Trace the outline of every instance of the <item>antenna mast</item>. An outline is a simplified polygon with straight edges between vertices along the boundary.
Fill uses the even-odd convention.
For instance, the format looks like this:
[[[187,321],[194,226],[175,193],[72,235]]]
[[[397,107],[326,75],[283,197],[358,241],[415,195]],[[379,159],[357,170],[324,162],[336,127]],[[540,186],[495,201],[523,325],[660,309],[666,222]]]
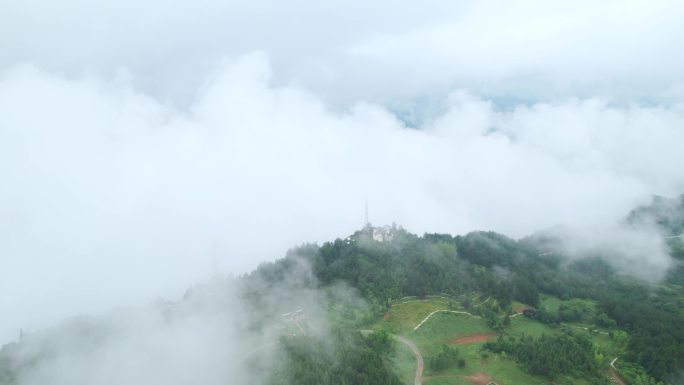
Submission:
[[[370,223],[369,224],[368,206],[368,200],[366,197],[365,204],[365,222],[364,226],[368,226]]]

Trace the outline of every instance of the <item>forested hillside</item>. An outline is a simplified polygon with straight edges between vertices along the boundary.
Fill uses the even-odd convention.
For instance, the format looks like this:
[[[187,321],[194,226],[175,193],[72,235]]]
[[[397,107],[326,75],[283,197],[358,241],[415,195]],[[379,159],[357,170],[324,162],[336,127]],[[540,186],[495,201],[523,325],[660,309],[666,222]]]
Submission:
[[[329,326],[325,335],[305,330],[296,319],[280,333],[277,352],[265,382],[276,384],[399,384],[399,380],[388,364],[393,352],[393,340],[387,334],[377,333],[362,338],[359,330],[390,310],[392,301],[409,296],[443,295],[452,298],[476,292],[495,300],[495,308],[474,309],[468,299],[462,304],[486,320],[491,328],[503,331],[509,325],[513,302],[539,308],[534,317],[539,322],[548,325],[582,321],[605,328],[623,349],[618,365],[626,379],[634,384],[684,384],[684,273],[676,262],[663,283],[649,283],[640,281],[619,272],[604,259],[590,255],[570,261],[561,252],[549,251],[540,236],[517,240],[492,232],[474,232],[461,236],[442,234],[414,235],[397,226],[378,228],[368,225],[352,235],[319,245],[309,244],[290,249],[285,258],[264,264],[248,275],[228,280],[239,287],[239,296],[253,315],[244,325],[246,331],[259,333],[270,320],[279,319],[282,309],[273,298],[274,293],[294,290],[321,293],[326,299],[324,313]],[[503,338],[486,346],[493,352],[507,352],[531,373],[548,379],[563,373],[586,378],[590,382],[601,383],[599,368],[601,362],[588,339],[560,330],[557,334],[539,337]],[[26,340],[4,346],[0,354],[0,384],[19,384],[24,375],[52,353],[48,351],[27,351]],[[218,305],[208,300],[224,290],[222,285],[213,282],[190,289],[184,299],[165,310],[168,319],[176,318],[192,309]],[[78,345],[80,350],[98,342],[98,326],[76,334],[88,343]],[[681,224],[675,215],[656,222],[671,234],[677,232]],[[540,306],[541,295],[560,299],[563,303],[557,310]],[[668,238],[675,258],[681,258],[681,241],[677,238]],[[651,209],[642,207],[632,213],[629,220],[635,221]],[[340,287],[355,294],[339,295]],[[61,333],[59,328],[46,335]],[[656,200],[658,213],[662,202]],[[586,300],[593,304],[590,312]]]
[[[372,228],[368,227],[348,238],[324,244],[320,247],[309,245],[292,250],[286,258],[275,263],[263,265],[254,274],[275,279],[293,258],[301,257],[310,263],[321,285],[329,285],[337,281],[345,281],[357,288],[373,305],[376,313],[384,311],[389,300],[409,296],[420,296],[443,293],[456,295],[476,290],[492,296],[504,308],[514,300],[535,306],[541,292],[564,299],[581,298],[596,300],[605,322],[613,323],[631,335],[624,360],[640,365],[658,380],[682,383],[679,374],[684,368],[684,293],[679,285],[652,285],[618,273],[604,260],[590,257],[570,263],[560,255],[546,252],[529,239],[517,241],[493,232],[474,232],[461,237],[442,234],[429,234],[419,237],[396,227],[391,230],[392,240],[388,242],[371,241]],[[667,280],[673,281],[682,280],[673,270]],[[555,318],[546,322],[557,322]]]

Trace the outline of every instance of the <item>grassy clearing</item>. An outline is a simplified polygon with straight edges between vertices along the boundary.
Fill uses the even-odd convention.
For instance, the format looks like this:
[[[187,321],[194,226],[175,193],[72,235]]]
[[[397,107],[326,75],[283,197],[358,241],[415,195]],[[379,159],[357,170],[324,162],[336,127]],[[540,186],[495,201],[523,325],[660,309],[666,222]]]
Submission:
[[[557,297],[542,294],[540,297],[540,306],[548,310],[553,312],[557,312],[562,304],[570,301],[583,303],[593,312],[596,308],[597,302],[592,300],[574,298],[570,300],[563,300]]]
[[[386,320],[382,320],[374,325],[374,328],[382,329],[395,334],[404,334],[409,332],[429,314],[436,310],[448,308],[448,300],[437,298],[432,299],[406,301],[399,303],[393,304],[392,308]]]
[[[557,297],[543,294],[540,294],[540,307],[542,307],[550,311],[557,312],[562,302],[562,300]]]
[[[514,312],[518,312],[521,311],[526,308],[531,307],[530,305],[526,304],[516,301],[512,301],[511,306],[513,308]]]
[[[448,313],[436,313],[425,323],[418,330],[407,335],[420,349],[424,356],[428,357],[439,352],[442,344],[448,344],[449,340],[470,335],[481,333],[490,333],[495,332],[489,328],[483,320],[462,314]]]
[[[472,384],[466,377],[475,375],[480,372],[486,373],[500,384],[521,385],[539,385],[547,383],[524,372],[511,360],[504,356],[490,355],[485,359],[482,355],[482,342],[458,346],[459,356],[466,360],[465,368],[456,367],[437,373],[430,370],[428,363],[430,358],[438,353],[442,345],[453,339],[475,334],[495,332],[481,319],[464,314],[448,313],[436,313],[416,331],[412,329],[429,314],[437,309],[447,309],[448,299],[428,299],[420,301],[406,301],[394,306],[388,318],[378,321],[375,327],[397,334],[401,334],[412,340],[420,349],[426,361],[424,376],[428,379],[424,382],[431,385],[448,384]],[[415,358],[409,349],[398,344],[397,353],[393,361],[394,368],[406,384],[412,384],[415,367]],[[518,316],[513,319],[512,325],[519,323],[526,326],[520,330],[530,330],[536,322]],[[482,301],[487,298],[476,298]]]
[[[425,360],[424,382],[429,385],[452,384],[473,384],[473,378],[468,376],[488,376],[499,384],[510,385],[537,385],[548,384],[547,380],[528,374],[509,357],[484,351],[482,347],[485,341],[456,346],[460,357],[465,359],[466,363],[465,367],[459,369],[456,365],[444,371],[434,372],[429,368],[429,359],[439,353],[443,345],[456,338],[496,332],[487,326],[485,320],[463,314],[440,312],[436,313],[416,331],[412,329],[435,310],[447,310],[451,301],[452,309],[462,311],[462,303],[454,299],[430,297],[423,299],[411,299],[395,302],[387,318],[378,320],[372,327],[376,329],[382,329],[394,334],[404,335],[415,343],[421,351]],[[505,333],[516,337],[525,334],[538,337],[544,334],[555,334],[563,327],[568,327],[577,332],[589,335],[605,356],[606,362],[619,353],[613,341],[608,335],[594,332],[595,326],[583,323],[567,323],[561,326],[550,326],[521,315],[512,318],[510,327],[506,329]],[[413,377],[415,369],[415,357],[409,348],[397,343],[397,353],[392,362],[396,371],[406,384],[413,384]],[[555,297],[542,296],[542,306],[551,311],[557,311],[565,301]],[[587,381],[571,378],[563,378],[558,381],[567,384],[583,385]],[[476,294],[469,296],[472,302],[478,304],[487,298]],[[527,305],[515,302],[513,309],[527,307]],[[591,301],[586,301],[587,307],[593,311],[595,304]]]
[[[511,326],[505,330],[507,334],[518,337],[523,334],[534,336],[535,338],[540,336],[543,334],[551,334],[556,331],[554,328],[522,315],[511,318]]]
[[[469,376],[475,376],[479,373],[483,373],[490,377],[499,384],[512,385],[537,385],[548,384],[548,381],[539,378],[526,373],[513,361],[507,357],[499,355],[488,354],[488,358],[483,358],[481,347],[482,343],[459,346],[459,356],[465,359],[466,363],[464,368],[453,367],[443,372],[435,373],[426,368],[426,376],[437,376],[435,380],[441,376],[449,376],[445,381],[454,381],[454,382],[441,382],[444,383],[460,383],[455,381],[453,377],[465,380],[466,381],[461,383],[471,383],[465,378]],[[429,384],[440,383],[430,380]]]

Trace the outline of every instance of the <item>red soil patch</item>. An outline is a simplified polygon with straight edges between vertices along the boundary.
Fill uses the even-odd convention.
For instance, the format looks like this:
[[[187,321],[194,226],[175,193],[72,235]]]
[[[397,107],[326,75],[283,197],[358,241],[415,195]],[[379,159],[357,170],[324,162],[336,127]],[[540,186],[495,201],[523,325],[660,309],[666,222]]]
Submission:
[[[465,377],[467,380],[473,384],[478,385],[485,385],[492,381],[493,379],[492,377],[487,374],[483,372],[478,372],[474,374],[466,377]]]
[[[458,345],[462,345],[480,342],[487,340],[497,335],[494,333],[478,333],[480,334],[475,334],[467,336],[452,339],[448,341],[451,344]]]
[[[390,318],[390,314],[389,312],[385,312],[383,318],[383,320],[388,320]]]
[[[620,385],[627,385],[625,381],[622,378],[616,371],[611,369],[611,377],[616,380],[614,382]]]

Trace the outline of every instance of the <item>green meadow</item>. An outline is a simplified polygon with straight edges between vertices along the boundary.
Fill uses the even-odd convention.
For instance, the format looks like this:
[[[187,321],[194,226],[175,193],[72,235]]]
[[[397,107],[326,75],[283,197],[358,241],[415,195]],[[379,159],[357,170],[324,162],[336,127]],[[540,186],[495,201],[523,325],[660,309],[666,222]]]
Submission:
[[[548,325],[522,315],[512,316],[510,325],[502,331],[497,331],[490,328],[485,319],[458,312],[466,312],[462,303],[464,298],[434,296],[423,298],[410,298],[399,301],[395,301],[383,318],[377,320],[371,327],[376,330],[383,330],[395,335],[400,335],[412,341],[420,350],[425,362],[422,382],[429,385],[452,384],[477,384],[489,381],[507,385],[536,385],[549,384],[548,380],[528,373],[510,357],[504,353],[495,354],[482,348],[485,342],[496,338],[503,333],[516,338],[524,334],[536,337],[557,333],[563,328],[570,328],[576,332],[590,336],[595,345],[597,358],[603,361],[606,366],[615,355],[619,354],[619,350],[607,330],[585,322],[566,323],[559,325]],[[404,344],[397,342],[391,365],[405,384],[413,384],[416,361],[413,352]],[[465,361],[463,367],[455,364],[443,370],[435,371],[430,366],[430,360],[438,355],[444,345],[457,349],[459,358]],[[543,296],[541,306],[548,310],[556,312],[565,301],[555,297]],[[567,377],[556,379],[555,383],[562,384],[585,385],[586,381]],[[469,295],[471,303],[478,304],[487,299],[476,295]],[[519,310],[527,306],[517,302],[512,304],[513,309]],[[587,300],[587,307],[593,311],[595,304]],[[424,319],[433,312],[429,319],[421,324]],[[414,330],[420,324],[419,328]]]

